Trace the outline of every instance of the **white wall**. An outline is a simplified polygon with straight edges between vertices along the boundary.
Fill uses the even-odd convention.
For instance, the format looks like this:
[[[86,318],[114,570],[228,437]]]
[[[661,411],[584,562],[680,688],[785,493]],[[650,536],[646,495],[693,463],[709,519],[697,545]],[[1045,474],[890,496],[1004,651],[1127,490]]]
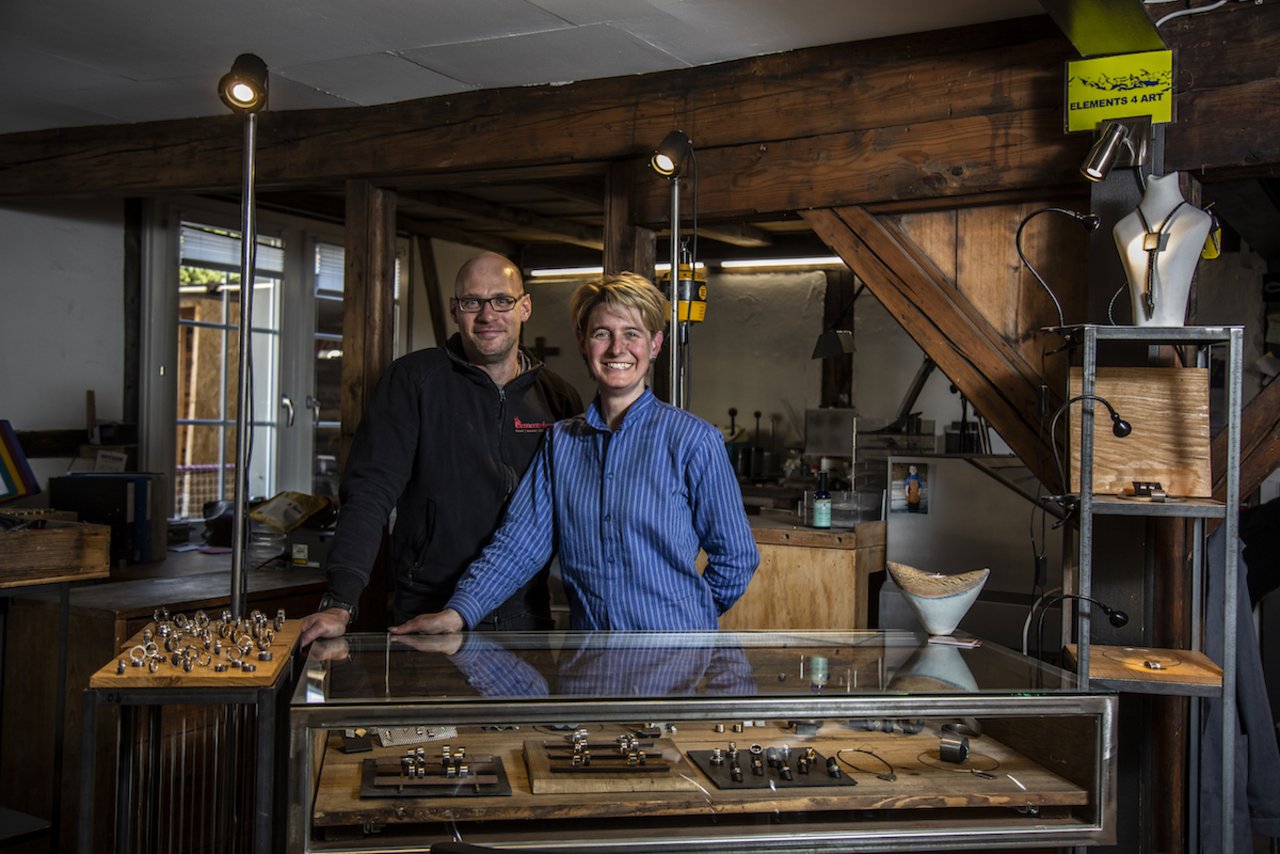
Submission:
[[[123,419],[124,321],[123,263],[124,259],[123,207],[119,201],[78,200],[35,205],[0,207],[0,418],[8,419],[18,431],[84,428],[86,389],[95,391],[97,419],[108,421]],[[33,459],[32,470],[44,488],[50,475],[62,474],[70,459]]]

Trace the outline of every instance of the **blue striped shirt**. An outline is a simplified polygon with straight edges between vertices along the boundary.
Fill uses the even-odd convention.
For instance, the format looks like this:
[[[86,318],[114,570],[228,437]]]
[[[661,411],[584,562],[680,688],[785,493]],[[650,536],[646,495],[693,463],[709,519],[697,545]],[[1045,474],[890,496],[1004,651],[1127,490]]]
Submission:
[[[719,617],[744,593],[758,562],[758,553],[744,510],[741,493],[718,430],[698,417],[660,402],[648,388],[628,409],[617,430],[611,431],[600,416],[598,398],[583,415],[554,424],[512,498],[503,523],[488,546],[460,580],[448,604],[471,628],[542,566],[557,547],[574,629],[626,631],[715,630]],[[700,547],[709,558],[701,575],[695,566]]]

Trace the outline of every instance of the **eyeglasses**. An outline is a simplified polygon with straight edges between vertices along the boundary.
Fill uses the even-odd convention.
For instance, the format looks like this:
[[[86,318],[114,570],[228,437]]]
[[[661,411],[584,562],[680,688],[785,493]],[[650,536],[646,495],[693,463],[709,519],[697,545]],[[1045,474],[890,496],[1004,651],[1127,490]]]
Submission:
[[[452,299],[453,304],[460,310],[466,313],[479,313],[487,303],[497,312],[510,312],[525,294],[515,297],[508,295],[501,295],[488,298],[465,297]]]

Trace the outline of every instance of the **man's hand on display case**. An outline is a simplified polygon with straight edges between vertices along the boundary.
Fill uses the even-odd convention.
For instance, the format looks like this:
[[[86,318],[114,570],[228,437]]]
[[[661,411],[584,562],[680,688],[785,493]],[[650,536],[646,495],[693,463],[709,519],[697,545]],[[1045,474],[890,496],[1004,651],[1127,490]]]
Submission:
[[[414,633],[429,634],[445,634],[459,632],[465,629],[465,624],[460,614],[452,609],[446,609],[440,612],[419,615],[398,626],[393,626],[388,630],[392,634],[410,634]]]
[[[447,656],[451,656],[457,653],[461,647],[464,639],[460,633],[454,633],[430,635],[416,633],[403,635],[396,638],[396,642],[404,645],[416,651],[442,654]]]
[[[314,642],[310,654],[311,660],[326,661],[346,661],[350,656],[350,649],[348,641],[343,637],[336,638],[320,638]]]
[[[305,616],[302,621],[299,645],[305,647],[318,638],[338,638],[344,635],[351,616],[348,611],[338,608],[331,608]]]

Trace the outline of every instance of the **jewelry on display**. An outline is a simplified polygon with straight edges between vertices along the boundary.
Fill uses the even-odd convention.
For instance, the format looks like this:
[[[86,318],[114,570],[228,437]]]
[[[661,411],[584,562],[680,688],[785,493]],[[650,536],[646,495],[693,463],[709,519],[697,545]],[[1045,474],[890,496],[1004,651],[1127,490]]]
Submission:
[[[1167,248],[1169,235],[1166,231],[1176,213],[1187,202],[1183,199],[1169,213],[1156,230],[1152,229],[1143,212],[1140,204],[1135,208],[1145,233],[1143,237],[1143,249],[1148,255],[1144,297],[1144,303],[1149,316],[1154,316],[1156,305],[1156,290],[1159,253]]]
[[[939,757],[944,761],[959,764],[964,762],[969,757],[969,743],[967,738],[963,736],[945,735],[940,738],[939,747]]]
[[[886,782],[893,782],[897,779],[893,765],[870,749],[864,748],[844,748],[837,751],[836,758],[843,764],[855,771],[866,774],[872,774],[879,779]],[[860,753],[868,756],[884,765],[886,770],[882,772],[876,772],[862,768],[844,758],[842,754],[846,752]]]
[[[253,611],[247,618],[232,621],[230,611],[223,611],[221,620],[212,622],[204,611],[197,611],[193,618],[181,613],[171,614],[163,606],[153,612],[154,623],[143,628],[140,634],[142,642],[129,648],[128,659],[118,659],[116,673],[124,676],[128,667],[147,667],[150,673],[158,673],[163,665],[191,674],[197,668],[208,668],[219,674],[233,667],[246,672],[255,672],[257,665],[244,660],[257,649],[257,660],[264,663],[273,662],[274,654],[271,649],[275,634],[284,626],[284,611],[279,609],[274,626],[260,611]],[[235,642],[224,647],[221,638],[235,638]]]

